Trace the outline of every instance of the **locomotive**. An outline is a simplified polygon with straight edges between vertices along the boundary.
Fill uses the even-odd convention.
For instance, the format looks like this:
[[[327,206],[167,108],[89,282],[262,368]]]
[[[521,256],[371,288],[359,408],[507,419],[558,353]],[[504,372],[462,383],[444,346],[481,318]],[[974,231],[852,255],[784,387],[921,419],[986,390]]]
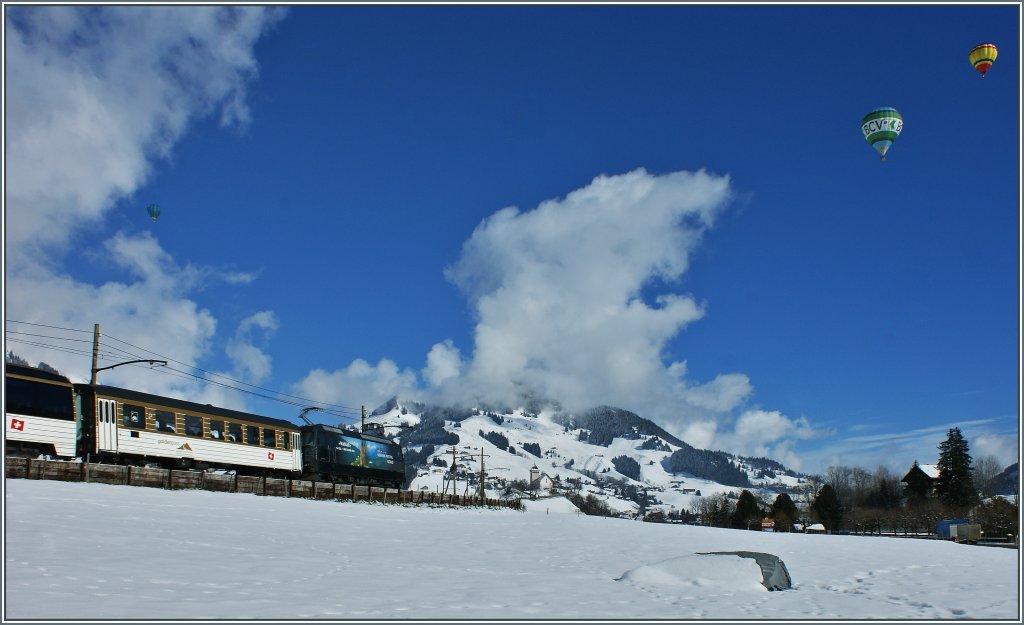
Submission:
[[[72,383],[67,377],[35,368],[6,363],[5,382],[5,454],[41,454],[99,462],[140,465],[156,464],[165,468],[233,470],[240,474],[349,483],[400,488],[406,476],[402,448],[391,439],[320,424],[296,425],[288,421],[245,412],[99,384]]]

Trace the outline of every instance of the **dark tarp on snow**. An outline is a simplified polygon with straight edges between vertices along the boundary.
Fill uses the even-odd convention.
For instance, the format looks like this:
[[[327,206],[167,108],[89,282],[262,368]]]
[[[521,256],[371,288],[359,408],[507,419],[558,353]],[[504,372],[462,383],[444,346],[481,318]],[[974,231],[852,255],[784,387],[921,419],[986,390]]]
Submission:
[[[791,578],[783,561],[777,556],[768,553],[745,551],[717,551],[715,552],[701,552],[701,555],[732,555],[754,559],[762,570],[762,584],[770,591],[788,589],[792,587]]]

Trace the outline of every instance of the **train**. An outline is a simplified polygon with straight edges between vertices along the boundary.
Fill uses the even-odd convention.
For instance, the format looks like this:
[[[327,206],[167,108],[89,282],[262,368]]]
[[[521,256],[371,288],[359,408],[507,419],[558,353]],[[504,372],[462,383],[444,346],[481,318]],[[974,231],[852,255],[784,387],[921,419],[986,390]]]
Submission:
[[[189,470],[228,470],[238,474],[400,488],[405,479],[405,462],[400,444],[386,437],[323,424],[296,425],[290,421],[127,389],[104,385],[72,382],[65,376],[36,368],[6,363],[5,368],[5,455],[44,455],[65,459]]]

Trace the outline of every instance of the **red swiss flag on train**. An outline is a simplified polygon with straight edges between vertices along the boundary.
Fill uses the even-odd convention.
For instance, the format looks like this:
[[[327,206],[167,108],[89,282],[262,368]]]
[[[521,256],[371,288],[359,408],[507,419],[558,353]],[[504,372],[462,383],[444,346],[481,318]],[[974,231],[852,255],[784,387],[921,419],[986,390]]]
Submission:
[[[23,420],[12,418],[11,422],[11,426],[10,426],[12,430],[23,431],[25,424]]]

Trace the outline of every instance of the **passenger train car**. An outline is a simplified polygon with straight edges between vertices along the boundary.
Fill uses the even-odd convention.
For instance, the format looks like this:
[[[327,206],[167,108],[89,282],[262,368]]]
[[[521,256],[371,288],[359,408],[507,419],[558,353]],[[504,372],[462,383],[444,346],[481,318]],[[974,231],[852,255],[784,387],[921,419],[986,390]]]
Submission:
[[[221,468],[251,475],[317,479],[327,481],[400,487],[404,479],[404,459],[399,445],[389,439],[319,424],[298,426],[288,421],[111,386],[71,383],[66,377],[29,367],[7,364],[5,380],[5,441],[7,454],[50,454],[61,457],[124,464],[157,464],[170,468],[196,469]]]
[[[64,457],[76,457],[77,433],[78,424],[75,416],[73,386],[68,378],[36,368],[6,364],[4,401],[5,405],[5,446],[7,455],[19,455],[49,453]]]
[[[249,473],[264,475],[295,473],[302,470],[301,454],[298,449],[299,428],[290,422],[223,408],[101,385],[79,384],[73,386],[80,401],[82,420],[82,451],[98,459],[117,458],[157,461],[176,468],[225,468],[246,467]]]

